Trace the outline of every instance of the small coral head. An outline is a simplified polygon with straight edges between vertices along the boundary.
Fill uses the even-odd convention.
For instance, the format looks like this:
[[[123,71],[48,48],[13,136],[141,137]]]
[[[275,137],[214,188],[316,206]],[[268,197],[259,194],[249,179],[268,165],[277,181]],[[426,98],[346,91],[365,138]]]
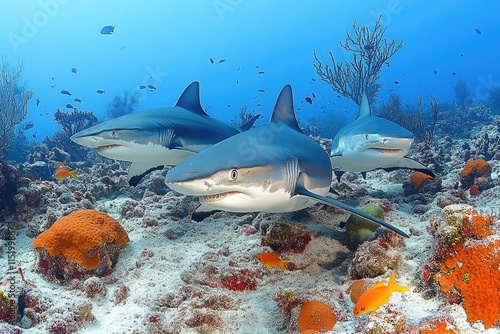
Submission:
[[[474,184],[470,187],[469,192],[471,196],[476,196],[480,194],[480,192],[479,187],[475,184]]]

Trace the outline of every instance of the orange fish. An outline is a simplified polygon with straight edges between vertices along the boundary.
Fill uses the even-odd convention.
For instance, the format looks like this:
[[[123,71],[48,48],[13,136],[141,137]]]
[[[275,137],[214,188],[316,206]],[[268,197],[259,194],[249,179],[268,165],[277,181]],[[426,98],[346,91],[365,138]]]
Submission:
[[[286,271],[285,270],[286,265],[293,262],[289,260],[281,260],[277,254],[271,253],[263,253],[255,257],[260,261],[260,262],[268,268],[273,268],[280,267],[282,271]]]
[[[69,168],[65,167],[61,167],[63,168],[59,168],[55,173],[55,178],[58,180],[64,180],[68,177],[70,176],[74,178],[78,177],[77,176],[78,169],[76,169],[72,171]]]
[[[381,306],[388,302],[393,292],[409,292],[409,289],[403,286],[397,285],[395,282],[395,271],[393,271],[389,280],[388,285],[385,285],[385,280],[377,283],[365,292],[363,293],[354,307],[353,311],[354,317],[359,316],[363,314],[375,311]]]

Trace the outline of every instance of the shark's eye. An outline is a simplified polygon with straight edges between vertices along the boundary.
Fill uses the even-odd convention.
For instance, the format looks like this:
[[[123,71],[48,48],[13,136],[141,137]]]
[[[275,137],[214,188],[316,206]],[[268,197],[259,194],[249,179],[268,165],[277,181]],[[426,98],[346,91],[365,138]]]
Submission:
[[[365,135],[365,139],[368,140],[369,136],[367,132]]]
[[[234,181],[238,178],[238,171],[236,169],[232,169],[234,170],[231,170],[230,174],[230,178],[233,182]]]
[[[112,136],[110,137],[114,137],[112,138],[117,137],[117,132],[113,130],[114,131],[111,131],[110,135]]]

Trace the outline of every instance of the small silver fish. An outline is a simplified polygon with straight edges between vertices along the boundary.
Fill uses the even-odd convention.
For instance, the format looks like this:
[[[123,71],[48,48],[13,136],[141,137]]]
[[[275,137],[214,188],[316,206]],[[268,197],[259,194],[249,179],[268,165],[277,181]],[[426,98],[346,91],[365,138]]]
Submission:
[[[99,89],[98,89],[96,92],[99,94],[103,94],[107,91]]]
[[[76,68],[72,68],[71,71],[73,73],[76,75],[77,73],[77,69]]]
[[[71,97],[72,94],[69,92],[65,90],[61,90],[61,92],[60,93],[64,95],[66,95],[70,97]]]
[[[76,98],[73,100],[79,103],[82,103],[82,100],[79,98]]]

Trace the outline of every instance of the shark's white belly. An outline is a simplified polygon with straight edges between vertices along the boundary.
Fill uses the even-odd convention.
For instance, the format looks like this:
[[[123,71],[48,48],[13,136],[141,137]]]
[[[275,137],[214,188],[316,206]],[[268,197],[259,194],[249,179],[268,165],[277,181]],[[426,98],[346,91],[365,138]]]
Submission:
[[[404,158],[408,150],[396,150],[388,152],[373,150],[369,150],[361,152],[354,150],[347,150],[340,156],[332,156],[330,159],[332,166],[332,170],[344,171],[361,172],[369,171],[374,169],[395,166],[396,162]]]
[[[126,146],[117,146],[107,149],[98,151],[99,154],[108,158],[132,162],[143,162],[148,161],[155,163],[166,165],[176,165],[194,155],[195,153],[190,151],[177,149],[170,149],[163,146],[150,143],[144,145],[140,144],[130,145],[130,143]]]

